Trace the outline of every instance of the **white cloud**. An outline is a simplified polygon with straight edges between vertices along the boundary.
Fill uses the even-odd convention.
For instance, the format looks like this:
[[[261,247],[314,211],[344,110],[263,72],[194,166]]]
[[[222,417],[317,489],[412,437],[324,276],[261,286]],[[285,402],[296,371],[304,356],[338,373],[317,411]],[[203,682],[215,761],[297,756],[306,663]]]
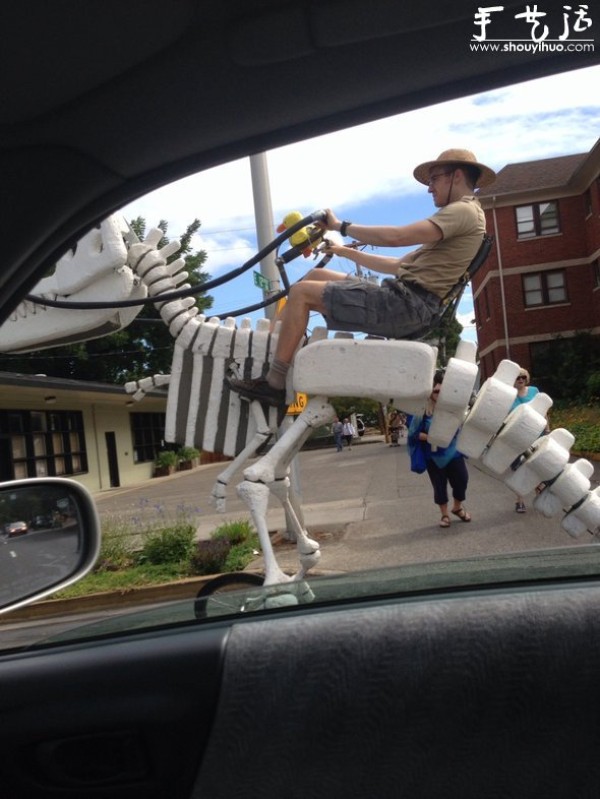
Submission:
[[[267,159],[274,224],[293,208],[306,213],[326,205],[347,210],[359,206],[372,209],[373,216],[400,197],[423,198],[424,189],[411,176],[416,164],[436,157],[441,150],[455,146],[471,148],[481,160],[497,170],[510,163],[590,150],[600,134],[600,103],[596,89],[600,81],[600,67],[593,67],[451,101],[270,151]],[[195,217],[203,224],[192,245],[208,251],[207,271],[214,277],[247,261],[256,252],[254,210],[249,159],[243,159],[179,181],[131,203],[124,209],[125,217],[144,216],[149,228],[165,217],[172,237],[182,232]],[[307,264],[300,258],[287,270],[292,281],[298,278]],[[472,310],[465,310],[465,317],[473,318]],[[468,307],[469,297],[465,296],[462,306]]]
[[[270,151],[267,158],[272,204],[276,220],[292,209],[311,211],[324,205],[349,207],[376,199],[423,191],[411,176],[416,163],[434,158],[442,150],[452,146],[463,146],[473,150],[481,160],[496,168],[515,162],[589,150],[600,133],[600,107],[596,87],[600,81],[600,67],[591,67],[441,104]],[[230,247],[235,250],[241,237],[253,240],[254,218],[249,159],[243,159],[179,181],[130,204],[125,210],[126,216],[143,215],[150,226],[166,216],[172,235],[181,230],[196,216],[202,221],[202,235],[212,237],[220,231],[214,250],[216,254],[231,234]]]

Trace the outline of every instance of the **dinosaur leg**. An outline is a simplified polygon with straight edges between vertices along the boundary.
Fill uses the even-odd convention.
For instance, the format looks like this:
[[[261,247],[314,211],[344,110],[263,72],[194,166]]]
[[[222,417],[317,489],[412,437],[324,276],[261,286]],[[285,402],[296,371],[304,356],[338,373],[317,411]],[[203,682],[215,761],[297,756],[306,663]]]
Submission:
[[[233,476],[255,453],[268,439],[274,432],[273,428],[269,426],[266,416],[259,402],[253,401],[250,407],[256,421],[257,429],[255,435],[243,450],[228,465],[218,476],[211,493],[214,504],[219,512],[225,512],[226,506],[226,493],[228,484]]]
[[[237,488],[238,494],[248,506],[257,531],[265,563],[265,585],[279,584],[288,582],[292,579],[283,572],[277,563],[270,538],[266,519],[270,490],[267,484],[245,480]]]
[[[281,474],[282,468],[286,468],[308,438],[312,429],[328,422],[333,418],[334,410],[324,397],[313,397],[296,420],[265,456],[244,471],[245,479],[252,482],[273,483],[277,474]]]
[[[290,484],[288,477],[281,480],[276,480],[268,486],[272,492],[280,501],[286,513],[286,517],[292,525],[295,536],[296,544],[300,562],[300,569],[293,579],[301,579],[309,569],[314,567],[320,558],[320,548],[318,542],[310,538],[300,522],[290,499]]]

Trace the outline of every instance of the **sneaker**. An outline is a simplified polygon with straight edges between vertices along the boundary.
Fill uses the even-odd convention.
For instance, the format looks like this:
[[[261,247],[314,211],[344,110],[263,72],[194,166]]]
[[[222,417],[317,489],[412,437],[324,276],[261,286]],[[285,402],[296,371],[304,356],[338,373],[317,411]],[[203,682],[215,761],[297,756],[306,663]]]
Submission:
[[[256,400],[278,408],[287,407],[286,402],[286,393],[285,389],[276,389],[270,386],[265,378],[247,379],[239,379],[228,377],[226,381],[231,390],[239,394],[242,398],[250,400]]]
[[[523,502],[517,502],[515,505],[515,511],[518,513],[524,513],[526,512],[526,508]]]

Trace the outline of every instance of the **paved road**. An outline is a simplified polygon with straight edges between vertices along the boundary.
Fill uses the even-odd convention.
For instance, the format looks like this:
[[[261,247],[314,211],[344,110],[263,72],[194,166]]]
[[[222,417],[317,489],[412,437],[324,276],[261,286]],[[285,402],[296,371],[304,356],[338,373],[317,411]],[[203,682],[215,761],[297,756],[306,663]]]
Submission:
[[[507,552],[522,552],[559,547],[576,549],[593,541],[588,534],[575,541],[562,531],[557,519],[546,520],[530,509],[521,516],[514,512],[514,496],[501,482],[470,463],[470,480],[466,505],[474,519],[469,525],[453,519],[450,529],[440,529],[438,508],[433,504],[431,487],[427,476],[411,474],[406,448],[390,448],[381,437],[372,437],[339,454],[332,449],[304,451],[297,458],[297,477],[302,489],[306,525],[311,535],[320,541],[322,555],[315,573],[337,573],[420,562],[441,562],[440,569],[453,568],[451,561],[471,556],[484,556]],[[223,521],[250,517],[235,491],[236,480],[231,486],[227,514],[215,514],[209,499],[213,484],[224,464],[214,464],[164,478],[157,478],[135,488],[106,490],[95,496],[102,521],[125,519],[155,520],[160,517],[173,518],[183,511],[196,520],[199,535],[206,538]],[[80,615],[26,621],[5,619],[2,628],[2,646],[25,645],[98,618],[105,618],[108,611],[102,606],[96,613],[87,605]],[[275,533],[277,559],[283,568],[292,572],[299,567],[294,546]],[[284,513],[274,506],[269,512],[269,528],[274,531],[284,529]],[[259,556],[248,568],[261,569],[263,560]],[[596,464],[594,487],[600,479],[600,464]]]
[[[450,529],[439,529],[439,509],[433,504],[432,491],[427,475],[417,475],[410,472],[406,447],[389,447],[380,436],[364,438],[349,451],[337,453],[333,448],[301,451],[296,464],[296,479],[301,488],[306,527],[320,541],[323,549],[319,570],[335,572],[412,562],[434,561],[553,547],[575,547],[592,542],[588,534],[575,541],[560,528],[558,518],[547,520],[535,513],[529,502],[527,514],[515,514],[514,494],[498,480],[473,463],[469,464],[470,480],[466,504],[474,520],[468,525],[453,517]],[[101,517],[130,517],[150,519],[160,515],[171,517],[184,510],[196,519],[199,536],[205,538],[224,521],[249,517],[246,507],[237,496],[235,486],[240,478],[234,480],[229,490],[227,513],[217,515],[209,502],[212,486],[223,465],[213,464],[165,478],[156,478],[134,489],[115,489],[99,493],[95,497]],[[283,568],[296,569],[297,563],[293,547],[282,543],[278,548],[278,558]],[[284,514],[273,501],[268,518],[270,530],[284,529]],[[595,486],[600,478],[600,468],[596,463]],[[260,567],[262,561],[258,558],[252,567]]]

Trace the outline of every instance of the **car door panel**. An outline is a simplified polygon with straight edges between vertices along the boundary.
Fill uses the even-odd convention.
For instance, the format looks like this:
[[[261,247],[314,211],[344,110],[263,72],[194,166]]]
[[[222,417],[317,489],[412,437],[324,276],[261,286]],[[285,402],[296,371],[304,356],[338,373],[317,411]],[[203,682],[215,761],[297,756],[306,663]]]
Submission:
[[[535,797],[598,796],[600,782],[597,663],[599,654],[598,619],[600,591],[596,589],[533,591],[387,605],[235,627],[229,640],[219,706],[194,798],[307,796],[331,799],[354,797]],[[235,770],[222,766],[235,761]]]
[[[60,647],[3,656],[0,660],[0,747],[3,754],[0,769],[3,796],[15,799],[22,797],[143,797],[186,797],[214,715],[221,669],[222,653],[227,630],[205,630],[188,633],[172,632]]]
[[[598,796],[600,728],[597,723],[600,588],[583,586],[534,590],[474,592],[444,597],[387,600],[340,609],[311,608],[286,614],[203,625],[3,657],[0,661],[2,782],[11,797],[185,797],[339,797],[530,797]]]

